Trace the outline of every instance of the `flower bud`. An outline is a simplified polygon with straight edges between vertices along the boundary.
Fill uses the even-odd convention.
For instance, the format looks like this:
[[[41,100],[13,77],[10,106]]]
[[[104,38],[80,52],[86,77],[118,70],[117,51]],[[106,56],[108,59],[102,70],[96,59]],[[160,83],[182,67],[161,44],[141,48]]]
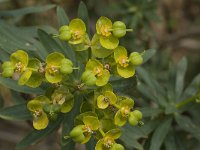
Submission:
[[[123,22],[119,21],[115,21],[117,22],[114,22],[112,29],[113,27],[113,35],[118,38],[120,38],[124,36],[125,36],[126,32],[126,26]]]
[[[130,125],[135,126],[138,124],[138,120],[137,119],[134,115],[133,112],[131,112],[128,119]]]
[[[142,114],[139,110],[135,110],[131,113],[137,118],[138,121],[142,119]]]
[[[135,66],[141,65],[143,63],[143,59],[141,55],[137,52],[132,52],[130,55],[129,59],[131,63]]]
[[[72,63],[71,61],[67,59],[63,59],[61,62],[61,64],[60,71],[64,74],[71,74],[73,72]]]

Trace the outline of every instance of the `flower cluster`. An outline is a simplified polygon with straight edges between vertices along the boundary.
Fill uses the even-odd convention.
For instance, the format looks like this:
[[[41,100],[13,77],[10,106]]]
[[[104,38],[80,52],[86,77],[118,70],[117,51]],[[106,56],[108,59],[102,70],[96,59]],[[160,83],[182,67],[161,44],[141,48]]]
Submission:
[[[75,82],[71,78],[77,73],[72,70],[75,69],[71,60],[60,53],[56,52],[49,54],[46,58],[45,63],[35,58],[30,58],[26,52],[22,50],[18,50],[10,55],[10,61],[4,62],[2,66],[3,71],[1,76],[8,77],[12,77],[18,80],[18,85],[26,85],[34,88],[40,86],[43,82],[48,85],[50,84],[51,88],[47,90],[45,95],[38,96],[28,102],[27,107],[32,114],[33,118],[33,125],[35,129],[40,130],[45,129],[48,125],[49,121],[52,121],[56,119],[59,114],[68,112],[74,107],[74,96],[77,91],[84,97],[88,97],[83,101],[80,109],[81,113],[75,118],[75,126],[68,135],[76,142],[81,143],[85,143],[89,141],[91,137],[95,137],[98,141],[95,150],[122,150],[125,148],[120,144],[116,143],[116,141],[121,135],[120,127],[125,125],[127,121],[133,126],[142,124],[142,113],[138,110],[133,110],[134,101],[131,97],[117,95],[109,81],[112,76],[119,76],[123,78],[129,78],[135,75],[135,68],[143,63],[143,55],[137,52],[133,52],[129,55],[127,51],[123,46],[119,46],[119,39],[125,35],[127,31],[132,31],[132,29],[126,29],[126,25],[120,21],[115,21],[114,23],[109,19],[105,17],[101,17],[97,20],[96,27],[96,32],[90,41],[85,24],[80,18],[73,19],[68,25],[61,26],[58,34],[53,36],[68,43],[75,51],[91,51],[91,56],[86,63],[79,81]]]

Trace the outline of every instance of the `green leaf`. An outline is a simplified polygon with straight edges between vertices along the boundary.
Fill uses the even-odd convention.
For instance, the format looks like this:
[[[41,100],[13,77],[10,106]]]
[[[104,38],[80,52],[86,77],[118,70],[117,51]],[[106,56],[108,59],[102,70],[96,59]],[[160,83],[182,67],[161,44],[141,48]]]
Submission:
[[[155,55],[156,51],[155,49],[148,49],[150,50],[146,50],[143,56],[143,64],[147,62],[149,59]]]
[[[75,99],[74,104],[76,107],[73,107],[72,111],[66,114],[65,114],[63,122],[62,135],[61,133],[62,138],[61,140],[62,150],[70,150],[74,149],[75,145],[75,144],[70,138],[66,139],[64,137],[69,135],[70,132],[74,126],[74,121],[73,121],[75,117],[76,117],[79,112],[79,109],[82,101],[82,97],[75,95]]]
[[[1,94],[0,95],[0,110],[2,108],[4,104],[4,100]]]
[[[158,108],[157,108],[144,107],[140,108],[140,109],[143,115],[143,117],[153,117],[159,115],[162,111],[162,109]]]
[[[126,79],[124,79],[120,77],[115,77],[113,76],[111,77],[109,82],[112,84],[114,91],[116,91],[116,92],[125,94],[134,95],[134,93],[132,90],[130,91],[126,89],[136,89],[136,83],[137,85],[136,78],[135,76],[134,76],[130,78]]]
[[[24,104],[21,104],[9,107],[4,108],[0,110],[0,118],[8,120],[29,120],[33,117],[32,116],[28,110],[26,104],[27,103],[22,103]]]
[[[91,138],[89,142],[86,143],[86,150],[91,150],[95,149],[96,141],[95,139]]]
[[[28,14],[37,13],[44,12],[55,7],[57,5],[51,4],[49,5],[43,6],[39,6],[27,7],[14,10],[12,10],[0,11],[0,17],[10,17],[23,16]]]
[[[182,101],[183,100],[190,97],[194,96],[199,89],[198,86],[199,88],[200,82],[200,74],[198,74],[192,81],[184,91],[181,97]]]
[[[193,136],[200,141],[200,127],[193,122],[189,117],[178,115],[176,115],[175,118],[176,121],[181,128],[186,131],[192,134],[192,136]]]
[[[22,149],[28,147],[28,146],[36,144],[36,143],[51,133],[59,126],[63,119],[63,117],[59,117],[56,121],[50,122],[50,124],[43,130],[37,131],[39,130],[34,130],[31,132],[25,137],[16,145],[16,149]]]
[[[82,0],[79,4],[78,11],[78,17],[82,19],[86,24],[87,29],[87,33],[89,33],[89,28],[90,30],[89,26],[89,22],[88,11],[86,6],[84,2]]]
[[[166,98],[165,98],[166,96],[164,88],[154,79],[153,78],[145,69],[141,67],[137,67],[136,69],[136,73],[137,73],[139,78],[144,81],[145,84],[139,83],[138,83],[137,87],[140,91],[141,93],[146,94],[144,95],[148,97],[146,98],[151,98],[151,100],[155,101],[160,104],[160,105],[165,107],[166,106],[168,105]]]
[[[152,136],[150,147],[150,149],[148,150],[160,150],[161,145],[162,145],[165,138],[171,126],[172,120],[172,118],[165,118],[158,127],[155,131]]]
[[[0,51],[1,55],[0,56],[0,60],[4,62],[8,60],[9,60],[9,54],[7,52],[0,48]]]
[[[47,33],[43,30],[42,29],[38,29],[38,35],[41,42],[45,48],[49,55],[49,53],[51,53],[56,52],[54,51],[59,52],[60,52],[64,53],[65,51],[65,49],[54,39]]]
[[[184,56],[178,64],[176,73],[176,77],[175,90],[176,96],[176,100],[177,102],[180,97],[182,93],[184,86],[184,78],[186,73],[187,67],[187,60]]]
[[[137,134],[138,136],[138,134],[142,135],[141,130],[135,130],[133,129],[136,128],[128,125],[124,127],[123,128],[122,133],[123,131],[122,137],[121,135],[120,140],[122,140],[124,142],[125,146],[126,146],[131,149],[134,148],[138,149],[139,150],[143,150],[143,146],[137,141],[136,137],[133,137]],[[137,132],[139,131],[139,133]],[[140,135],[139,137],[141,137]]]
[[[4,85],[6,87],[15,91],[21,92],[24,93],[33,94],[31,93],[36,94],[42,94],[44,93],[43,89],[39,88],[30,88],[26,86],[21,86],[17,84],[17,82],[11,79],[7,78],[0,77],[0,84]]]
[[[164,142],[166,150],[178,150],[176,144],[175,133],[176,131],[171,130],[168,134],[165,140],[165,144]]]
[[[69,23],[69,19],[65,12],[65,11],[62,7],[58,6],[57,7],[57,15],[59,26],[68,25]]]
[[[11,89],[12,101],[15,105],[24,103],[26,100],[22,97],[20,93],[12,90]]]

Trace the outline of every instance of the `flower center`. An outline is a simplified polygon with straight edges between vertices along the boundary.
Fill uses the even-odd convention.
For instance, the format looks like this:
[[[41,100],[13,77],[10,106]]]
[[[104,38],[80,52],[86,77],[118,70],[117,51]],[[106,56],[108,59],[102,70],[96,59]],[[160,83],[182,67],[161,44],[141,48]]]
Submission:
[[[35,110],[33,114],[34,117],[37,118],[41,116],[42,115],[42,111],[38,110]]]
[[[122,107],[121,109],[121,113],[123,117],[128,117],[128,116],[130,112],[130,111],[129,107]]]
[[[82,36],[81,32],[80,31],[76,31],[72,34],[72,38],[76,40],[80,39]]]
[[[16,67],[15,71],[20,73],[21,72],[25,69],[25,67],[21,62],[17,62],[19,63],[16,63]]]
[[[111,35],[111,33],[106,26],[102,25],[100,29],[102,35],[107,37],[107,36]]]
[[[92,129],[87,125],[85,125],[83,130],[84,130],[89,133],[93,133]]]
[[[103,145],[107,148],[111,148],[113,146],[114,142],[114,140],[112,138],[108,137],[106,137],[103,142]]]
[[[49,66],[51,67],[47,67],[47,69],[50,74],[54,74],[58,72],[58,68],[54,66]]]
[[[123,67],[125,68],[126,67],[129,65],[128,61],[128,57],[124,56],[121,56],[119,59],[118,63]]]
[[[105,103],[109,103],[109,98],[108,97],[104,97],[104,101]]]
[[[94,74],[99,77],[100,76],[104,75],[103,74],[103,69],[99,67],[95,67],[94,70]]]
[[[105,69],[110,70],[111,69],[109,64],[105,64],[104,67]]]
[[[58,96],[57,94],[53,100],[53,103],[56,104],[62,105],[65,101],[65,96],[62,94],[58,94]]]

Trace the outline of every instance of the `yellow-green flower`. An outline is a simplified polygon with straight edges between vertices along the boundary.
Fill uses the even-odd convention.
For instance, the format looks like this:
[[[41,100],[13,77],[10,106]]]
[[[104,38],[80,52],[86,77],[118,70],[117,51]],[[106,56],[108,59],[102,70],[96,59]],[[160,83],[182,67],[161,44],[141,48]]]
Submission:
[[[73,69],[72,70],[72,65],[73,65],[71,61],[70,60],[65,58],[63,54],[56,52],[49,54],[46,59],[46,65],[47,63],[45,70],[46,70],[45,73],[45,77],[48,82],[53,83],[57,83],[61,81],[63,77],[64,74],[68,74],[72,73]]]
[[[127,51],[124,47],[120,46],[118,46],[114,51],[114,57],[115,61],[117,64],[117,73],[122,77],[127,78],[131,77],[135,74],[135,70],[133,65],[129,62],[129,59],[127,55]]]
[[[103,135],[103,138],[98,141],[95,147],[95,150],[115,150],[112,148],[119,147],[120,147],[120,148],[124,146],[120,145],[122,146],[116,145],[117,143],[114,141],[117,139],[121,136],[121,132],[120,129],[116,128],[117,129],[113,129],[109,131]],[[124,149],[119,149],[122,150]]]
[[[33,117],[33,127],[38,130],[40,130],[45,129],[48,125],[49,121],[47,115],[43,110],[44,105],[48,103],[49,103],[49,102],[48,98],[47,98],[43,96],[40,96],[28,102],[27,106],[28,110],[32,113]]]
[[[92,39],[91,43],[91,47],[92,53],[95,57],[100,58],[104,58],[110,55],[114,52],[113,49],[107,49],[103,47],[102,46],[100,42],[100,36],[97,34],[95,34]]]
[[[79,125],[73,128],[71,132],[70,131],[70,136],[75,142],[79,142],[79,143],[83,144],[89,141],[91,137],[91,136],[94,132],[95,131],[99,129],[100,125],[100,123],[97,117],[91,116],[84,116],[82,122],[83,120],[83,125]]]
[[[103,16],[101,17],[97,20],[96,27],[97,34],[100,36],[100,39],[99,39],[102,46],[107,49],[114,49],[118,46],[119,42],[118,38],[112,35],[112,24],[111,20],[106,17]]]
[[[71,33],[71,39],[69,41],[70,44],[79,44],[83,42],[85,38],[86,32],[86,28],[85,24],[81,19],[77,18],[72,20],[71,20],[69,24],[69,29]]]
[[[131,112],[131,110],[134,105],[134,101],[130,98],[122,97],[122,100],[119,101],[118,104],[120,108],[119,109],[115,115],[114,119],[114,123],[119,126],[122,126],[126,123],[129,116]]]
[[[60,112],[65,113],[70,112],[74,105],[74,96],[70,93],[68,89],[60,87],[60,88],[55,91],[51,97],[52,97],[52,101],[53,105],[58,105],[60,108]]]
[[[85,71],[82,76],[82,80],[85,84],[89,85],[93,85],[96,84],[98,86],[102,86],[108,83],[110,77],[110,73],[106,68],[105,70],[103,66],[98,60],[94,59],[92,59],[88,61],[86,65]]]
[[[105,92],[98,96],[97,99],[97,104],[98,108],[102,109],[106,109],[108,106],[116,103],[117,99],[116,95],[111,91],[105,91]]]

